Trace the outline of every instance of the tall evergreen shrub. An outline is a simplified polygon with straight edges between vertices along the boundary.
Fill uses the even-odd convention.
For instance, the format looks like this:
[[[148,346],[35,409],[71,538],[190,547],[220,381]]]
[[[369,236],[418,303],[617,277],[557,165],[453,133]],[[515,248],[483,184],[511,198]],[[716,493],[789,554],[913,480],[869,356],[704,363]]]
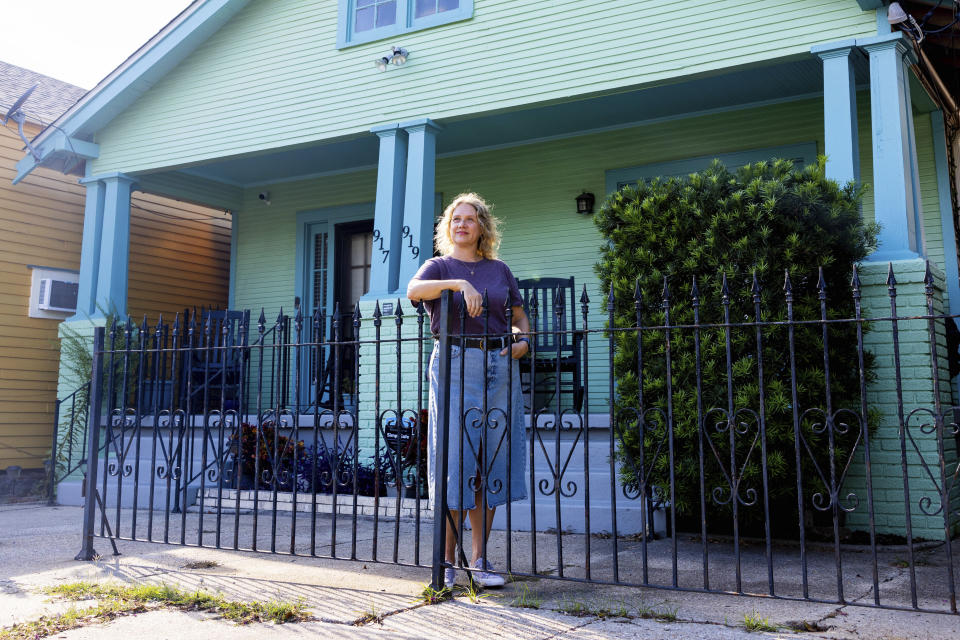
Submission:
[[[658,178],[627,186],[608,197],[594,220],[607,241],[596,269],[607,292],[614,287],[616,327],[634,327],[637,319],[635,293],[639,293],[643,325],[650,327],[664,324],[664,281],[668,282],[670,324],[689,325],[695,320],[691,294],[694,277],[699,286],[700,323],[723,323],[722,281],[728,279],[731,323],[752,322],[755,317],[753,275],[757,278],[762,321],[787,320],[784,273],[791,277],[795,319],[819,319],[818,267],[822,267],[829,318],[852,318],[854,311],[850,285],[852,265],[864,259],[876,245],[876,227],[863,222],[860,213],[862,189],[851,184],[843,187],[826,178],[823,158],[816,164],[798,170],[789,159],[761,162],[730,171],[717,161],[704,171],[681,178]],[[716,327],[700,330],[702,406],[698,415],[694,333],[690,327],[671,331],[672,409],[674,420],[675,504],[680,518],[700,518],[700,420],[716,451],[704,440],[704,496],[707,515],[730,514],[731,477],[739,483],[739,518],[746,524],[763,522],[761,447],[758,419],[748,411],[760,412],[756,327],[732,328],[730,369],[736,426],[735,464],[730,464],[730,437],[724,413],[708,409],[728,407],[728,366],[725,329]],[[637,488],[641,448],[656,494],[669,501],[669,456],[665,415],[668,409],[665,331],[643,330],[643,405],[639,397],[637,331],[616,333],[617,424],[626,487]],[[797,527],[796,470],[788,334],[783,326],[762,329],[768,478],[771,512],[782,525]],[[830,393],[833,409],[860,409],[856,330],[852,323],[829,328]],[[821,324],[798,328],[795,334],[798,413],[827,405]],[[803,422],[802,431],[811,451],[801,446],[806,510],[815,511],[813,501],[829,505],[829,495],[813,496],[825,490],[813,462],[829,480],[830,462],[822,415],[814,410]],[[848,413],[837,418],[850,426],[846,437],[839,433],[835,450],[838,477],[848,457],[860,423]],[[636,408],[643,409],[645,436],[641,443]]]

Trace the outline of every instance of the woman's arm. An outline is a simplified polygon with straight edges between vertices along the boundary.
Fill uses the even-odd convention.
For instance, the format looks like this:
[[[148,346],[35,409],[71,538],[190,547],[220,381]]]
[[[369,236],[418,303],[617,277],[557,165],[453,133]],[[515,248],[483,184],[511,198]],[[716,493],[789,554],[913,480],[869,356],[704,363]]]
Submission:
[[[522,306],[512,306],[513,317],[512,321],[514,338],[527,337],[530,331],[529,320]],[[524,356],[529,350],[529,341],[520,341],[512,344],[511,349],[511,358],[518,359]],[[506,355],[508,349],[503,349],[499,355]]]
[[[441,280],[422,280],[415,278],[409,282],[407,290],[407,297],[414,304],[418,304],[422,300],[434,300],[440,297],[442,290],[461,291],[467,307],[468,314],[472,317],[478,317],[482,311],[482,297],[470,283],[463,279]]]

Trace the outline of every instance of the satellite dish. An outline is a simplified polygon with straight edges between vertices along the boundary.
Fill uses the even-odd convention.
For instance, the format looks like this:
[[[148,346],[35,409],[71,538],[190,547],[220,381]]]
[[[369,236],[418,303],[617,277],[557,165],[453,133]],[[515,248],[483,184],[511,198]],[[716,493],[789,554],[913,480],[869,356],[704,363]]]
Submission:
[[[19,135],[26,147],[38,162],[40,157],[27,138],[24,133],[23,126],[26,119],[26,115],[21,108],[38,85],[36,84],[26,90],[14,104],[9,108],[4,116],[1,124],[5,126],[11,119],[18,124],[18,131]]]
[[[18,121],[17,115],[21,107],[29,98],[32,93],[39,85],[35,84],[24,92],[20,97],[8,110],[4,116],[3,121],[1,124],[5,126],[9,120],[13,119],[14,121]]]

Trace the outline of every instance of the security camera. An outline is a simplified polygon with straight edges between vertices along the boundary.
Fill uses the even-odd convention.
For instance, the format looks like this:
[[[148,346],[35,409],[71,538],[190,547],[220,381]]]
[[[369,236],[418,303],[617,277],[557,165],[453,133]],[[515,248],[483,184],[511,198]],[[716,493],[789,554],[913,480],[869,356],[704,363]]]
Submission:
[[[266,191],[262,192],[259,192],[258,197],[261,201],[263,201],[266,205],[270,205],[271,204],[270,199],[270,193]]]

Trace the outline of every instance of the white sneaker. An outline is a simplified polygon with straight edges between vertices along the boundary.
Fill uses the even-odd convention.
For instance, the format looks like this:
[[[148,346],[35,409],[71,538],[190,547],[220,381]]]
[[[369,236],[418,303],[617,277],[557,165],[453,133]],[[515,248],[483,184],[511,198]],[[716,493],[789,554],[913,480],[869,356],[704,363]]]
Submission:
[[[473,579],[484,587],[502,587],[505,583],[504,578],[496,573],[494,568],[490,563],[486,562],[484,558],[478,558],[474,566],[478,571],[473,572]]]
[[[452,568],[446,568],[444,574],[444,584],[445,588],[450,589],[454,587],[456,580],[456,570]]]

